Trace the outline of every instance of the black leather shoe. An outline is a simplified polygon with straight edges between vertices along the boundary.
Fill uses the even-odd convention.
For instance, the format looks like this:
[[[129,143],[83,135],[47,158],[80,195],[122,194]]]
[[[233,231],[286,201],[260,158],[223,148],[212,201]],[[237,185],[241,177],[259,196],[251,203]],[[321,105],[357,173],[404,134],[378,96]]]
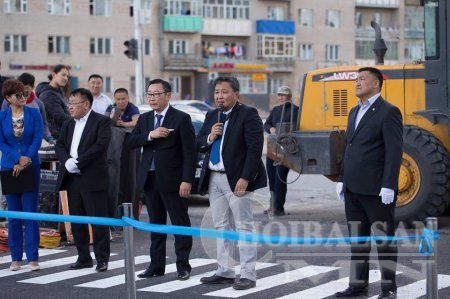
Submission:
[[[382,292],[378,297],[378,299],[393,299],[397,298],[397,292],[395,291],[382,291]]]
[[[104,272],[108,270],[108,263],[106,262],[97,262],[97,265],[95,270],[98,272]]]
[[[335,293],[335,297],[337,298],[348,297],[367,296],[368,294],[368,288],[366,287],[357,288],[355,287],[349,287],[343,291]]]
[[[82,262],[77,260],[73,265],[69,266],[69,269],[72,270],[77,270],[85,268],[92,268],[93,266],[93,261]]]
[[[190,272],[185,270],[184,271],[178,272],[178,280],[185,281],[183,280],[188,280],[190,277]]]
[[[233,284],[233,288],[236,290],[246,290],[252,288],[256,286],[256,281],[253,281],[249,279],[245,278],[241,278]]]
[[[233,284],[234,282],[234,278],[228,278],[220,276],[214,274],[214,275],[207,277],[202,277],[200,280],[201,283],[206,284]]]
[[[137,275],[137,277],[142,278],[149,278],[153,277],[162,276],[164,275],[164,272],[159,272],[153,269],[149,268],[148,267],[145,271]]]

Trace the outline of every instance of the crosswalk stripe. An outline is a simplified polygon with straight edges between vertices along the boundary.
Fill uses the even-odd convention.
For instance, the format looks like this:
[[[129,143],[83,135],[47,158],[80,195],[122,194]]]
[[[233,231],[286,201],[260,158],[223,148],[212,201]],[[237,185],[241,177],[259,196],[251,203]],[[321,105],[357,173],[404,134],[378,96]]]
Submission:
[[[68,270],[51,274],[41,276],[33,278],[20,281],[19,282],[23,283],[42,284],[46,284],[63,280],[96,273],[93,268],[84,268],[86,269],[74,270]],[[65,259],[60,259],[48,262],[54,262],[47,264],[52,266],[51,267],[64,265],[68,265],[75,262],[79,256],[72,256]],[[41,269],[50,267],[44,263],[40,264]],[[118,254],[112,253],[111,252],[110,257]],[[117,261],[117,263],[121,262],[123,266],[123,261]],[[94,258],[93,252],[91,255]],[[112,264],[115,265],[116,261]]]
[[[41,270],[48,268],[64,265],[67,265],[73,263],[77,260],[77,256],[71,256],[62,258],[59,259],[51,260],[39,263]],[[29,272],[31,271],[27,265],[22,266],[19,271],[12,271],[8,269],[6,269],[0,270],[0,277],[5,277],[24,273]]]
[[[246,290],[241,290],[237,291],[230,287],[216,291],[205,294],[205,295],[212,296],[220,297],[237,298],[243,296],[261,291],[267,289],[299,280],[309,277],[321,274],[339,269],[340,268],[335,267],[313,266],[307,266],[292,271],[288,271],[284,273],[279,274],[266,277],[258,280],[257,287]]]
[[[140,289],[137,291],[155,292],[164,293],[168,293],[195,286],[201,284],[200,279],[201,277],[214,275],[216,270],[193,276],[187,281],[180,281],[176,280],[163,283]],[[256,263],[256,270],[259,270],[278,265],[273,263]],[[238,274],[240,271],[240,266],[237,266],[235,270]]]
[[[299,298],[306,299],[319,299],[328,297],[334,295],[334,293],[340,290],[343,290],[348,287],[349,277],[345,277],[340,279],[332,281],[310,288],[301,291],[277,298],[278,299],[295,299]],[[373,283],[379,281],[381,278],[381,274],[379,270],[369,270],[369,283]],[[397,272],[397,275],[403,273],[401,272]]]
[[[100,288],[102,289],[115,286],[120,285],[125,283],[125,274],[115,276],[111,277],[86,283],[75,286],[81,287]],[[190,264],[192,268],[211,264],[217,262],[212,259],[204,259],[198,258],[190,260]],[[170,264],[166,266],[165,274],[177,272],[176,264]],[[140,278],[136,277],[136,281],[142,280],[146,278]],[[136,272],[136,274],[140,274],[146,270],[142,271]]]
[[[51,249],[39,249],[39,257],[41,257],[64,252],[67,250]],[[0,264],[8,263],[12,263],[11,256],[9,255],[7,256],[0,257]],[[26,255],[24,252],[22,260],[26,260]]]
[[[426,295],[426,280],[422,280],[397,288],[397,296],[399,299],[403,298],[412,299],[421,297]],[[450,287],[450,275],[444,275],[440,274],[438,277],[438,289],[442,289],[445,288]],[[368,298],[370,299],[376,299],[378,295]]]

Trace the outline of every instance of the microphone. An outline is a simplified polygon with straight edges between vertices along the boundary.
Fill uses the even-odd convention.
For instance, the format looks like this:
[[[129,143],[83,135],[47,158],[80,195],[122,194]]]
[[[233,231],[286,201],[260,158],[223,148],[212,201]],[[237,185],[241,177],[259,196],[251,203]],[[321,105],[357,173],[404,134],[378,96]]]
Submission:
[[[224,108],[223,104],[219,104],[221,105],[218,105],[218,123],[221,123],[222,121],[223,110]]]

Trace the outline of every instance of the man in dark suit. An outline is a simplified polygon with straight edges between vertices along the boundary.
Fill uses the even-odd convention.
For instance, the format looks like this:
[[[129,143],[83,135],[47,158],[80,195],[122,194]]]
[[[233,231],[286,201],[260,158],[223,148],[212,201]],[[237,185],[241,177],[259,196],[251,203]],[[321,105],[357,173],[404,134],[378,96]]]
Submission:
[[[359,104],[350,111],[347,132],[345,154],[336,190],[340,200],[345,200],[345,209],[350,237],[365,236],[370,236],[372,230],[375,236],[395,236],[395,222],[394,218],[396,198],[398,191],[398,179],[402,156],[402,114],[399,109],[383,99],[380,94],[383,82],[383,76],[378,69],[371,67],[365,67],[359,69],[355,87],[356,95],[359,99]],[[349,287],[345,290],[335,294],[336,297],[343,297],[366,296],[368,292],[370,242],[351,243],[351,262]],[[396,298],[396,284],[395,277],[397,257],[397,246],[395,242],[387,241],[377,242],[378,257],[381,273],[381,293],[378,299],[389,299]]]
[[[108,217],[108,171],[106,155],[111,136],[110,119],[91,110],[93,97],[89,90],[82,88],[72,91],[69,100],[69,111],[72,118],[65,121],[62,126],[60,134],[55,147],[56,154],[61,164],[57,184],[58,190],[67,190],[70,215]],[[87,224],[73,224],[72,231],[78,252],[78,258],[75,264],[71,265],[70,269],[92,268],[93,263],[89,250],[90,237]],[[94,252],[97,263],[96,272],[102,272],[107,270],[110,253],[110,238],[108,226],[92,225],[93,231]]]
[[[220,230],[234,230],[238,232],[249,233],[255,232],[252,208],[251,192],[255,190],[266,186],[267,182],[264,165],[261,159],[264,139],[262,121],[256,109],[239,103],[239,81],[233,77],[219,77],[213,82],[215,103],[219,108],[208,112],[203,125],[197,137],[197,146],[200,152],[206,153],[199,185],[199,192],[205,194],[208,190],[214,228]],[[217,239],[217,252],[218,268],[213,276],[201,278],[201,282],[205,284],[223,284],[234,283],[233,288],[239,290],[249,289],[256,286],[256,274],[255,267],[257,255],[256,244],[248,242],[239,242],[239,255],[241,267],[240,280],[235,281],[234,256],[235,242],[229,240]]]
[[[169,83],[160,79],[153,79],[149,84],[146,95],[149,105],[154,110],[141,115],[136,126],[128,138],[128,145],[132,148],[143,148],[142,156],[138,171],[137,188],[145,191],[145,198],[150,224],[167,224],[167,212],[172,224],[179,226],[190,226],[190,220],[188,214],[188,199],[195,176],[196,157],[195,140],[195,132],[189,115],[170,106],[169,101],[171,97],[171,87]],[[137,276],[141,278],[147,278],[164,275],[166,256],[166,234],[152,232],[150,251],[151,263],[146,270]],[[190,276],[191,267],[189,263],[189,256],[192,246],[192,236],[175,235],[175,253],[177,257],[176,263],[179,280],[187,280]]]
[[[269,209],[264,211],[265,214],[269,214],[271,216],[281,216],[285,215],[284,206],[286,200],[287,186],[287,178],[289,169],[283,165],[275,165],[273,160],[267,157],[266,160],[266,167],[269,181],[270,197],[270,205]],[[287,86],[281,86],[277,92],[277,98],[280,104],[273,109],[264,123],[264,130],[270,134],[276,134],[280,132],[276,131],[282,129],[279,123],[290,123],[290,129],[292,130],[296,124],[299,110],[299,107],[292,103],[292,90]]]

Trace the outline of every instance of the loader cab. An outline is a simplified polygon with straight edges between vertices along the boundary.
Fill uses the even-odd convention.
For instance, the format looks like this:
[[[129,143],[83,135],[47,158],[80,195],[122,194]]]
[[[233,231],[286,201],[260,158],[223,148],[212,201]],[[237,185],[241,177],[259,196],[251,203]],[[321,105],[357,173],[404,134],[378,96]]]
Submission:
[[[449,2],[445,0],[422,0],[424,8],[425,34],[425,80],[426,102],[426,110],[416,113],[425,117],[434,124],[450,124],[450,118],[449,81],[450,75],[450,69],[449,65],[450,59],[450,51],[446,51],[450,48],[450,33],[447,22],[450,18]]]

